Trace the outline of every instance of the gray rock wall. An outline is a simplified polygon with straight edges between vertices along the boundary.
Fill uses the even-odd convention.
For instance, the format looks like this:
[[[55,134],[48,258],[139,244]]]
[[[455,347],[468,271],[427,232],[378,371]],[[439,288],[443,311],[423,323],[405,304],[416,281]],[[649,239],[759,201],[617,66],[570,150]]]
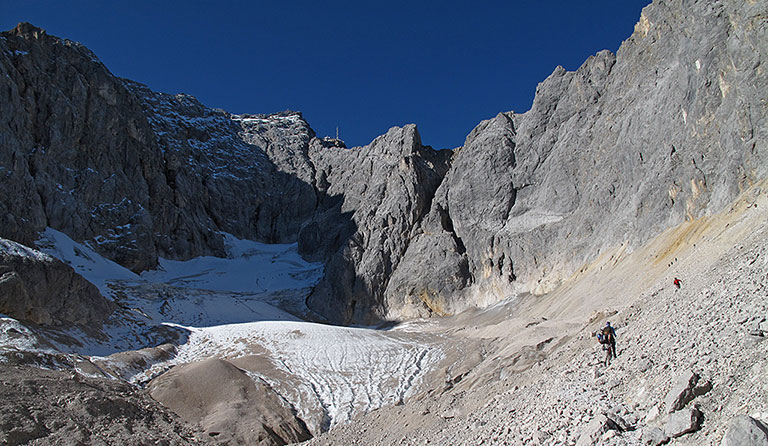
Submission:
[[[224,111],[206,107],[191,96],[182,94],[174,95],[153,92],[145,86],[125,80],[128,87],[141,101],[163,155],[164,176],[173,196],[170,214],[161,216],[170,221],[171,230],[159,233],[157,237],[161,255],[173,258],[187,258],[211,250],[213,254],[223,255],[223,241],[218,231],[229,232],[239,237],[274,243],[296,241],[300,225],[311,216],[316,206],[316,195],[311,183],[313,167],[308,158],[309,142],[315,134],[297,111],[268,115],[232,115]]]
[[[365,147],[349,149],[329,145],[327,141],[316,140],[311,146],[310,157],[317,170],[315,182],[321,197],[321,205],[316,216],[302,228],[299,238],[300,253],[311,258],[326,258],[326,274],[307,301],[309,307],[334,322],[372,322],[386,318],[390,302],[383,297],[391,275],[397,268],[410,242],[412,231],[429,209],[431,200],[448,166],[449,151],[435,151],[423,145],[415,125],[408,125],[402,128],[394,127]]]
[[[419,314],[450,313],[521,293],[546,293],[602,252],[623,245],[636,247],[668,227],[720,210],[743,189],[768,174],[766,107],[768,79],[762,68],[768,51],[765,19],[766,2],[658,2],[645,8],[635,30],[615,55],[605,50],[588,59],[575,73],[558,67],[539,87],[531,110],[523,114],[506,113],[480,124],[467,138],[437,194],[431,210],[402,263],[418,271],[397,273],[387,292],[391,299],[424,303]]]
[[[44,31],[27,24],[20,24],[16,29],[0,34],[0,91],[4,92],[0,106],[0,205],[0,236],[30,245],[39,231],[50,225],[79,240],[91,239],[101,252],[124,265],[136,270],[144,269],[156,263],[151,214],[164,214],[169,190],[162,180],[162,161],[151,130],[136,100],[87,49],[75,43],[47,35]]]
[[[311,181],[314,171],[308,157],[309,142],[315,134],[299,113],[289,112],[271,115],[235,115],[203,106],[191,96],[155,93],[142,85],[114,77],[89,50],[76,43],[54,37],[29,24],[23,24],[0,36],[0,90],[6,92],[0,103],[0,235],[31,246],[41,230],[50,225],[79,241],[86,241],[105,256],[137,272],[157,265],[157,255],[181,260],[200,255],[225,255],[221,230],[240,237],[269,242],[296,242],[300,227],[313,213],[318,202]]]

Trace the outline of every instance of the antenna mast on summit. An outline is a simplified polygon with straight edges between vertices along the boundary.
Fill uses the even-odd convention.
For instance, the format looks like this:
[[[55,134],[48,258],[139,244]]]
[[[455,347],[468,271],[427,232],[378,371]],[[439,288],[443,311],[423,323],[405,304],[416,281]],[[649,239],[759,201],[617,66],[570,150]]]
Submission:
[[[337,125],[336,130],[336,138],[338,141],[339,137],[339,129]]]

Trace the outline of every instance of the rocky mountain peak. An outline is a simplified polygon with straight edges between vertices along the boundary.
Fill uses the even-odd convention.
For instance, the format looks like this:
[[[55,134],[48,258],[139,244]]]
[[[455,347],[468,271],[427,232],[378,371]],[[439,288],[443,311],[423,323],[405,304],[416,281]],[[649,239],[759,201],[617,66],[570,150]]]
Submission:
[[[20,37],[27,39],[33,39],[37,40],[47,35],[46,31],[27,22],[20,22],[14,29],[8,32],[8,34]]]

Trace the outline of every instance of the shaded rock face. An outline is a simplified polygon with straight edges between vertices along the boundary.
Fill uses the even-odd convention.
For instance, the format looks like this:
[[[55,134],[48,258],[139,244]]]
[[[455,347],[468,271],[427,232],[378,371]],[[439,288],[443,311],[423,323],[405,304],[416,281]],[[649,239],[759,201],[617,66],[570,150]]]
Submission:
[[[56,326],[74,324],[84,326],[99,326],[115,310],[115,305],[101,296],[97,288],[79,275],[69,266],[54,258],[35,250],[8,240],[0,239],[0,313],[19,319],[30,321],[39,325]]]
[[[51,36],[27,23],[0,35],[0,91],[4,91],[0,106],[0,195],[0,236],[32,246],[38,232],[50,225],[76,240],[89,242],[99,253],[137,272],[157,265],[157,255],[180,260],[204,254],[225,255],[221,231],[266,242],[295,242],[300,227],[316,208],[316,195],[310,183],[314,171],[306,153],[314,133],[298,113],[238,116],[207,108],[190,96],[158,94],[139,84],[115,78],[90,51],[76,43]]]
[[[309,307],[335,322],[360,322],[367,323],[387,318],[391,301],[386,299],[385,292],[392,273],[396,270],[410,242],[412,231],[429,209],[431,200],[448,166],[449,151],[436,151],[422,145],[417,129],[413,124],[402,128],[394,127],[365,147],[350,149],[329,146],[326,142],[317,140],[311,145],[310,157],[317,171],[315,181],[320,197],[320,207],[316,216],[303,227],[299,237],[299,251],[309,258],[326,256],[326,274],[307,301]]]
[[[4,197],[0,205],[0,236],[31,245],[38,232],[48,226],[60,229],[78,240],[90,240],[107,256],[135,270],[144,269],[156,263],[151,214],[162,214],[170,192],[162,180],[162,161],[148,124],[137,101],[91,52],[79,44],[47,35],[44,31],[27,24],[20,24],[16,29],[0,34],[0,90],[4,96],[0,104],[0,194]]]
[[[157,235],[160,252],[166,257],[187,258],[202,252],[209,246],[215,255],[223,255],[223,240],[218,232],[225,231],[240,237],[272,243],[295,242],[301,225],[316,210],[316,193],[310,182],[314,171],[307,154],[314,133],[298,112],[286,112],[270,115],[232,115],[222,110],[209,109],[187,94],[171,95],[154,92],[141,84],[125,81],[127,86],[141,101],[163,155],[166,181],[172,192],[172,215],[168,216],[174,229],[167,235]]]
[[[625,245],[635,247],[672,225],[721,209],[743,189],[768,173],[768,148],[765,141],[768,79],[761,68],[768,52],[765,26],[761,24],[764,2],[672,2],[656,2],[645,8],[633,35],[623,43],[616,56],[606,50],[588,59],[575,73],[558,67],[538,88],[532,109],[524,114],[505,113],[480,124],[469,136],[464,147],[459,150],[429,212],[401,264],[417,268],[392,280],[389,292],[405,301],[425,301],[422,312],[450,313],[521,293],[546,293],[605,250]]]

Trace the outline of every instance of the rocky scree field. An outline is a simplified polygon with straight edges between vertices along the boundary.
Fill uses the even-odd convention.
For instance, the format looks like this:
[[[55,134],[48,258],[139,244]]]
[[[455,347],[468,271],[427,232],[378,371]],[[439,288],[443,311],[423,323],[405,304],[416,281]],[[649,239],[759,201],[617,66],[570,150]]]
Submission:
[[[530,297],[520,302],[475,311],[441,321],[434,329],[449,337],[447,359],[425,385],[428,389],[408,400],[405,405],[379,409],[308,442],[313,445],[348,444],[383,445],[387,444],[612,445],[709,445],[766,444],[768,416],[768,345],[765,340],[768,326],[768,217],[764,210],[768,202],[765,182],[750,190],[723,213],[671,229],[637,252],[619,252],[589,265],[556,296]],[[604,353],[593,335],[608,320],[617,328],[618,357],[605,367]],[[675,276],[683,282],[679,289],[672,284]],[[568,308],[557,305],[565,298]]]

